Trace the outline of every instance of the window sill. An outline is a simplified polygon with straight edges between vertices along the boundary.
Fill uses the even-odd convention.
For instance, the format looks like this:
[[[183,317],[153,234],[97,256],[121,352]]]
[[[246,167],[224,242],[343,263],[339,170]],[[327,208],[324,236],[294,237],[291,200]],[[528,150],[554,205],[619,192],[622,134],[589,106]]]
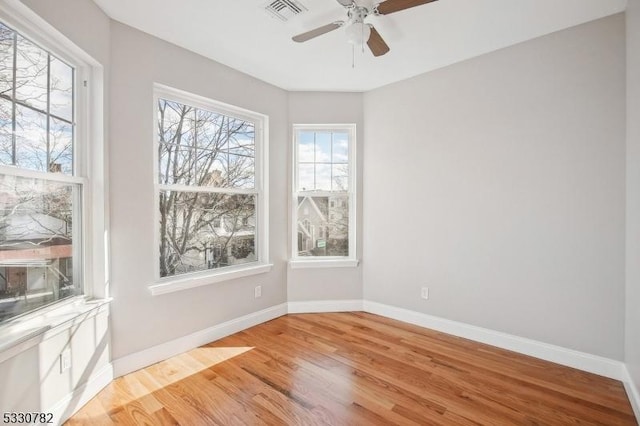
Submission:
[[[225,281],[249,276],[264,273],[271,271],[273,264],[260,264],[252,266],[218,272],[213,275],[205,275],[193,274],[192,275],[160,282],[150,286],[149,287],[151,294],[155,296],[189,289]]]
[[[56,306],[37,311],[37,315],[15,320],[0,327],[0,363],[9,359],[51,337],[73,326],[106,310],[111,299],[85,299],[81,297],[61,302]]]
[[[358,259],[320,259],[308,260],[296,259],[289,261],[289,266],[293,269],[318,268],[335,268],[356,267],[360,264]]]

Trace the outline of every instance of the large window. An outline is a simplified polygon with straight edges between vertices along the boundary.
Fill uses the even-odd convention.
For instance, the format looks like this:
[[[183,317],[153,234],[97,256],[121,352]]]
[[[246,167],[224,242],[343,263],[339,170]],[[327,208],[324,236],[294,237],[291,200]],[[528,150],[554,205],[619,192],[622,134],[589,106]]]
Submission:
[[[76,143],[76,69],[61,57],[44,48],[0,21],[0,321],[4,321],[53,303],[83,293],[81,281],[82,196],[86,182],[82,175]]]
[[[294,125],[294,160],[293,221],[293,261],[312,260],[342,260],[355,259],[355,181],[354,176],[355,125],[336,125],[320,126]]]
[[[266,259],[265,198],[262,162],[265,146],[263,134],[266,117],[164,87],[158,85],[156,93],[157,133],[157,188],[159,213],[158,228],[159,261],[158,270],[160,280],[185,274],[205,272],[209,275],[263,263]]]

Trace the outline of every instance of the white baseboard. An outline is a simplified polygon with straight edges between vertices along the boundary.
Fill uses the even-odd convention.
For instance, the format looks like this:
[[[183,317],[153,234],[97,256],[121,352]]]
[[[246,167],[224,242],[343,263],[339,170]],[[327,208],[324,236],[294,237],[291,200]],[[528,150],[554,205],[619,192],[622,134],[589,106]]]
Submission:
[[[113,361],[114,373],[115,377],[119,377],[129,373],[167,359],[179,354],[254,326],[281,316],[287,314],[287,303],[278,305],[237,318],[162,344],[126,356]]]
[[[112,364],[107,364],[94,375],[89,378],[86,383],[80,386],[73,392],[66,396],[52,407],[44,412],[53,414],[53,425],[59,425],[63,423],[91,399],[114,379],[114,373]]]
[[[364,301],[363,305],[364,311],[431,329],[527,355],[625,382],[625,368],[622,362],[545,343],[463,323],[405,309],[369,301]]]
[[[623,381],[627,395],[629,399],[633,409],[636,419],[640,423],[640,390],[638,387],[639,384],[635,384],[629,372],[627,367],[625,365],[624,369],[624,373],[625,377]]]
[[[114,376],[119,377],[205,344],[289,313],[335,312],[354,311],[362,311],[362,300],[343,300],[292,302],[282,304],[240,317],[165,343],[126,356],[113,361]]]
[[[364,311],[498,347],[622,381],[625,385],[637,417],[640,405],[637,388],[632,383],[625,366],[622,362],[492,330],[405,309],[366,300],[356,299],[352,300],[332,300],[288,302],[237,318],[226,322],[118,359],[114,360],[112,377],[118,377],[164,360],[197,347],[289,313],[310,313]]]
[[[363,311],[363,302],[360,298],[354,300],[331,300],[311,301],[289,302],[288,304],[288,313],[312,313],[335,312],[342,312]]]
[[[86,403],[115,378],[164,360],[202,345],[290,313],[310,313],[363,311],[476,341],[622,381],[631,402],[636,418],[640,419],[640,394],[626,367],[622,362],[553,345],[422,313],[375,302],[357,299],[358,300],[334,300],[291,302],[278,305],[258,311],[118,359],[104,367],[84,384],[60,401],[48,411],[54,413],[54,424],[61,424]]]

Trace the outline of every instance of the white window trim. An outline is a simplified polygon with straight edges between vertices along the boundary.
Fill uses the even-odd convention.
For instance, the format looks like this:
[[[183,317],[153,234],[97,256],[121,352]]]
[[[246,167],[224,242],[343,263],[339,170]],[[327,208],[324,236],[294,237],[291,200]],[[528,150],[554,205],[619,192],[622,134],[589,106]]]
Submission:
[[[103,66],[19,0],[0,0],[0,20],[32,41],[75,68],[75,80],[74,107],[75,113],[74,176],[59,175],[7,166],[0,166],[0,172],[27,178],[43,178],[50,181],[81,184],[82,190],[82,213],[81,217],[82,229],[81,252],[76,255],[81,261],[83,295],[67,298],[35,310],[8,321],[0,327],[0,334],[4,336],[0,342],[0,359],[6,359],[48,338],[70,324],[74,324],[84,319],[89,311],[108,309],[109,295],[108,205],[105,195],[107,155],[104,139],[104,97],[103,93],[104,73]]]
[[[291,207],[290,214],[290,231],[291,257],[288,265],[293,269],[318,268],[356,267],[360,264],[357,255],[357,234],[356,230],[357,222],[357,178],[356,147],[357,141],[356,124],[352,123],[345,124],[294,124],[292,128],[292,142],[293,146],[291,164],[291,190],[290,203]],[[332,191],[310,191],[298,192],[298,160],[297,132],[301,130],[314,131],[331,131],[342,132],[347,131],[349,135],[349,189],[348,193],[349,207],[349,256],[320,256],[314,257],[298,256],[297,249],[297,197],[301,194],[307,194],[317,196],[329,196],[337,194]]]
[[[324,258],[319,259],[315,260],[301,260],[303,258],[298,258],[299,260],[290,260],[289,263],[291,269],[324,268],[341,268],[346,267],[350,268],[359,266],[359,259],[339,258],[329,257],[328,259]]]
[[[152,146],[154,197],[153,233],[154,237],[154,282],[148,287],[152,295],[160,295],[258,274],[269,272],[273,266],[269,261],[269,234],[268,230],[269,218],[268,166],[269,162],[268,152],[269,122],[268,116],[154,82],[153,113],[153,142]],[[256,209],[256,241],[258,256],[257,260],[249,263],[161,278],[159,258],[160,237],[157,225],[160,221],[159,202],[159,192],[165,187],[158,182],[158,151],[159,137],[157,129],[157,105],[160,98],[177,102],[198,108],[219,112],[254,123],[256,135],[255,156],[255,190],[247,191],[240,189],[231,191],[235,193],[255,193],[257,198]],[[186,186],[172,185],[172,189],[194,191],[194,187]],[[216,189],[212,192],[227,192],[224,188]],[[197,189],[207,191],[206,187]]]

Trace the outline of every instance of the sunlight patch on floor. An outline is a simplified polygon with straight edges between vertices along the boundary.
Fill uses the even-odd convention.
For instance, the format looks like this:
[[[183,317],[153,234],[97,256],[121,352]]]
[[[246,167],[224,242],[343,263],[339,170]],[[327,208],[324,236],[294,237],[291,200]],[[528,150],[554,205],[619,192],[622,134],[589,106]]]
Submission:
[[[187,378],[204,370],[250,351],[254,347],[199,347],[119,378],[110,384],[104,391],[110,392],[109,405],[118,406],[126,405]]]

